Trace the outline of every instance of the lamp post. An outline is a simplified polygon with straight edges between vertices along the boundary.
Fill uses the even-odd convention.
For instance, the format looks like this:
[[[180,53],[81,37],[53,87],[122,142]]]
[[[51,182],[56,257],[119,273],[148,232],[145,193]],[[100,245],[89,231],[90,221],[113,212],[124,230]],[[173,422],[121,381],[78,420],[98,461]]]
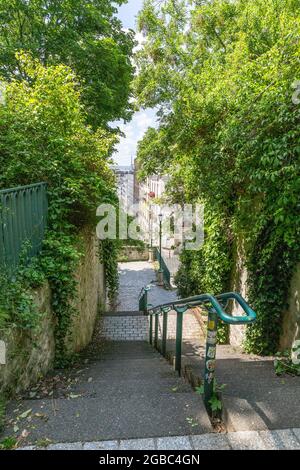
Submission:
[[[161,287],[164,283],[163,282],[163,278],[162,259],[162,223],[163,215],[160,213],[158,217],[159,221],[159,266],[158,279],[158,283]]]
[[[159,214],[159,243],[160,261],[160,270],[162,270],[162,221],[163,215],[161,214]]]
[[[149,218],[149,223],[150,239],[149,258],[149,262],[151,262],[151,264],[154,260],[153,241],[153,218],[152,205],[150,205]]]

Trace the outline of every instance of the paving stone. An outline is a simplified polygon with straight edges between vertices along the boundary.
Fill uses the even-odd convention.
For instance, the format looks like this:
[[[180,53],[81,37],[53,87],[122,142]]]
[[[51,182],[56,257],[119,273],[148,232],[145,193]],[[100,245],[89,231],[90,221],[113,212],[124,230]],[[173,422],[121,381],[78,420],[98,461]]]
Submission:
[[[83,448],[83,450],[91,450],[95,451],[100,450],[118,450],[119,447],[118,442],[119,441],[104,441],[100,442],[96,442],[84,443]]]
[[[300,428],[295,428],[291,430],[293,431],[293,432],[297,438],[300,443]]]
[[[190,441],[188,437],[187,436],[183,436],[181,437],[173,437],[161,438],[157,439],[157,449],[160,450],[192,450],[192,446]]]
[[[144,287],[152,283],[156,279],[156,275],[153,263],[145,262],[141,262],[119,263],[120,284],[117,311],[134,311],[138,310],[138,297],[143,287]],[[148,294],[148,302],[154,305],[171,302],[177,298],[176,292],[171,290],[167,290],[154,284],[149,293]]]
[[[16,449],[16,450],[21,451],[19,450],[24,451],[33,451],[37,449],[33,446],[26,446],[28,447],[24,447]]]
[[[287,429],[285,430],[277,430],[272,432],[273,435],[276,442],[277,447],[281,450],[296,450],[300,449],[300,443],[296,436],[291,430]]]
[[[74,451],[77,450],[83,450],[83,444],[81,443],[64,443],[60,444],[54,444],[47,447],[47,450],[59,450],[57,451],[70,450]]]
[[[266,445],[263,440],[260,436],[258,432],[254,431],[246,431],[244,432],[228,433],[227,436],[229,443],[233,450],[266,450]]]
[[[155,442],[154,439],[138,439],[136,440],[124,440],[120,442],[120,450],[156,450]]]
[[[206,434],[208,435],[197,436],[193,436],[191,437],[192,445],[195,450],[230,450],[231,448],[229,444],[229,442],[227,438],[227,435],[219,434]]]
[[[263,441],[265,445],[267,450],[279,450],[280,446],[279,445],[278,439],[276,435],[274,435],[274,431],[259,431],[259,434]]]

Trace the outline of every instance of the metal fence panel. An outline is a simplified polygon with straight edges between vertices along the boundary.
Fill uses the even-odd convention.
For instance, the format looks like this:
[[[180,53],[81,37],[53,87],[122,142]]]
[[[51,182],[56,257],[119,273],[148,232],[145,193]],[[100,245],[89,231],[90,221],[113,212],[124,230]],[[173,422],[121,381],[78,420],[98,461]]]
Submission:
[[[20,261],[20,257],[24,256],[25,259],[29,259],[37,255],[41,249],[46,227],[48,210],[47,187],[45,183],[36,184],[9,189],[0,191],[0,265],[11,271],[17,267]]]

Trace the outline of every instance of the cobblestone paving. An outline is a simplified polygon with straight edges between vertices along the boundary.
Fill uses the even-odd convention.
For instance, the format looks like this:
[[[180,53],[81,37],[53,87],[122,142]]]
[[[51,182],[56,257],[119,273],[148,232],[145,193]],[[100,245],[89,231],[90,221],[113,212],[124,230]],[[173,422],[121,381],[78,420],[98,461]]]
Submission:
[[[118,312],[135,311],[139,310],[138,302],[138,298],[142,288],[150,284],[152,285],[152,287],[148,297],[148,302],[154,305],[171,302],[177,298],[176,291],[165,289],[156,285],[156,275],[153,264],[148,262],[131,262],[127,263],[119,263],[119,273],[120,285],[117,309]]]
[[[68,444],[59,444],[49,445],[45,450],[93,450],[97,451],[108,450],[157,450],[161,451],[168,450],[247,450],[300,450],[300,429],[285,429],[287,430],[267,431],[257,431],[240,432],[224,434],[208,434],[197,436],[165,437],[159,438],[113,441],[93,442],[85,443],[81,442]],[[32,446],[18,449],[19,450],[37,450],[37,447]]]

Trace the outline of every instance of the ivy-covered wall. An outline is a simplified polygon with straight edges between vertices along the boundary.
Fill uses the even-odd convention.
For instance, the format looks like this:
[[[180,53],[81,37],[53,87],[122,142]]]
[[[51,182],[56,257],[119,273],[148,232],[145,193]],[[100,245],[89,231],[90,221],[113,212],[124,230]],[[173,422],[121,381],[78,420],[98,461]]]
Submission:
[[[6,365],[0,365],[0,393],[4,392],[12,395],[27,388],[50,370],[53,366],[56,352],[55,347],[55,332],[57,321],[53,308],[53,302],[52,293],[48,282],[46,282],[32,293],[37,312],[42,313],[36,329],[23,330],[12,326],[0,335],[0,339],[5,341],[7,353],[6,358]],[[71,324],[65,339],[67,352],[70,355],[81,350],[90,342],[99,310],[105,306],[105,283],[103,267],[99,262],[98,243],[93,232],[85,229],[80,234],[83,255],[75,273],[76,287],[73,298],[73,306],[76,312],[71,318]]]
[[[54,337],[55,327],[55,319],[51,307],[51,290],[47,282],[33,292],[34,301],[38,311],[43,313],[36,330],[27,330],[11,327],[0,333],[0,338],[5,342],[6,348],[6,365],[0,365],[0,393],[5,392],[11,396],[25,389],[35,382],[51,368],[54,361],[55,351],[55,341]]]
[[[292,279],[290,290],[288,305],[288,309],[284,312],[283,317],[283,321],[282,332],[280,340],[280,344],[281,350],[285,350],[291,347],[294,341],[300,339],[300,264],[298,264],[296,271]]]
[[[291,280],[287,302],[287,308],[282,312],[280,340],[278,346],[278,350],[283,351],[291,349],[296,339],[300,339],[300,265],[299,263]],[[231,290],[239,292],[247,299],[249,295],[247,285],[249,275],[245,263],[245,253],[243,247],[243,242],[239,240],[233,254],[234,262],[234,270],[232,278],[232,283]],[[242,347],[246,339],[247,328],[244,326],[231,326],[229,338],[231,345],[235,346]],[[231,313],[236,316],[244,313],[239,306],[234,306]],[[271,315],[269,320],[272,321]]]

